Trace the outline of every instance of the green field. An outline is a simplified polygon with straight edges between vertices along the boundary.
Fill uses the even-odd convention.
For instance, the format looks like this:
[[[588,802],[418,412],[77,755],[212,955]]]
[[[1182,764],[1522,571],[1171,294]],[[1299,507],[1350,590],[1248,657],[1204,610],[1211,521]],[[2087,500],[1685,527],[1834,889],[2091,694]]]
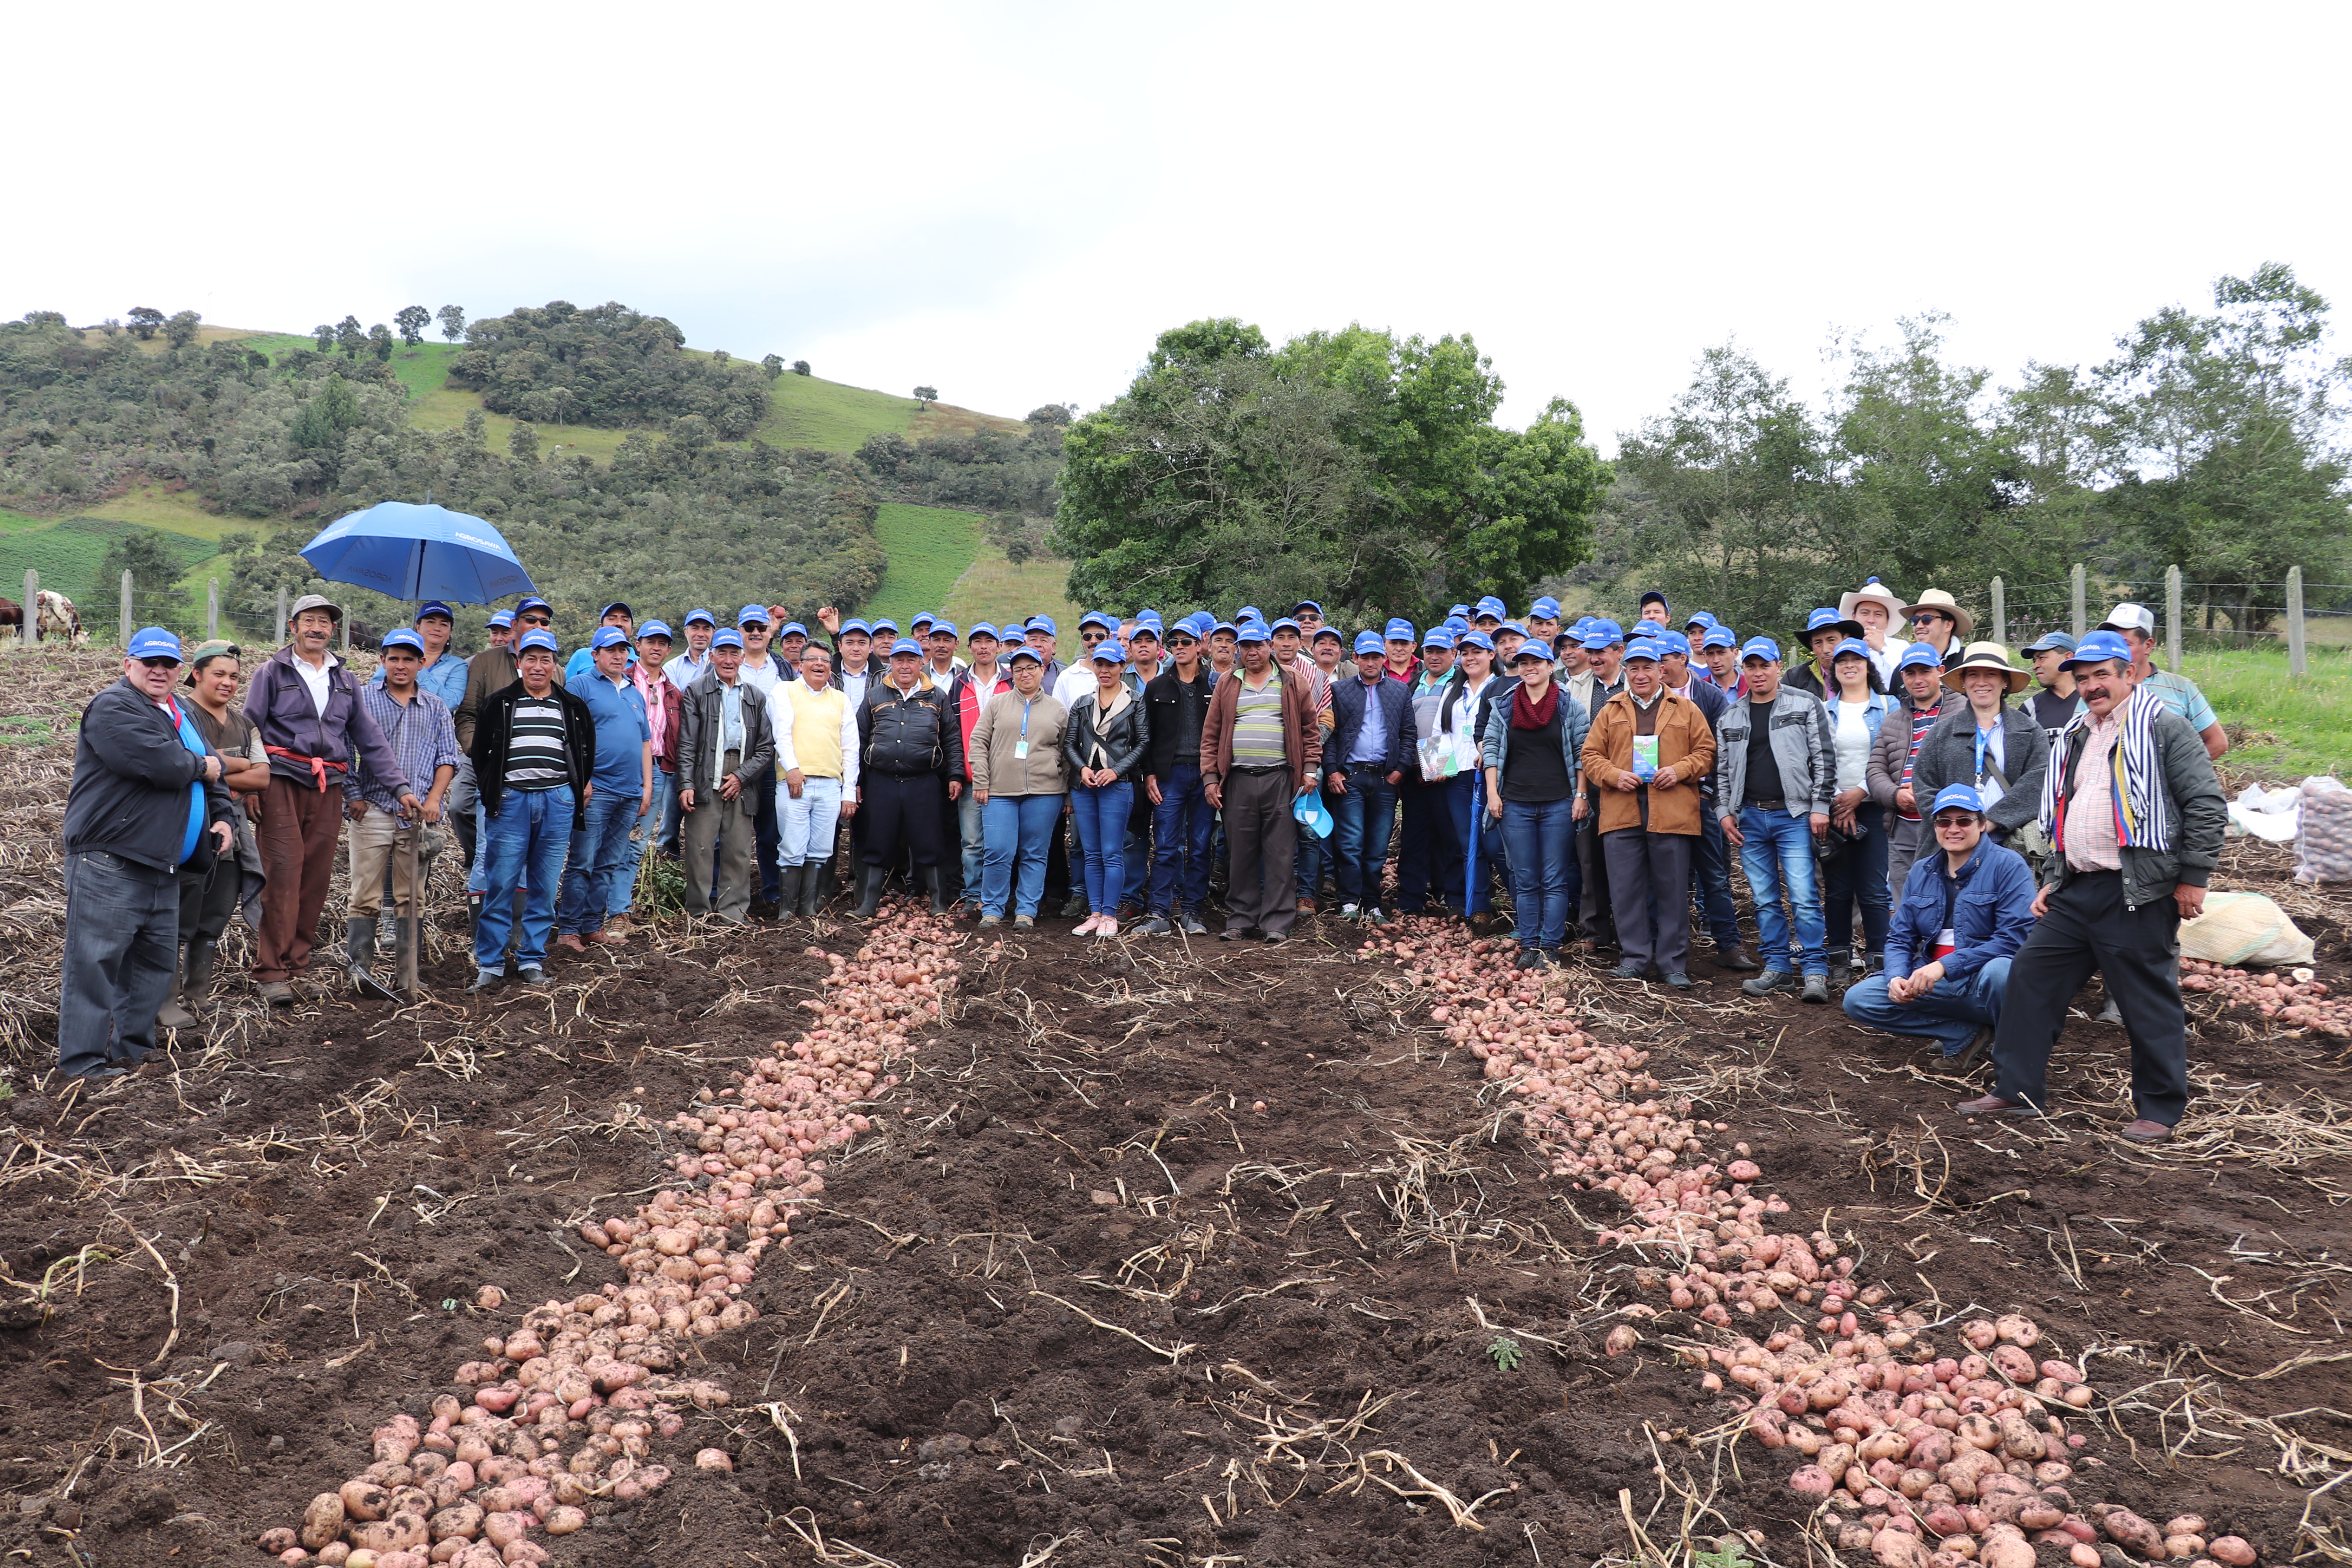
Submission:
[[[885,574],[873,599],[860,610],[868,619],[887,616],[905,626],[911,616],[926,609],[940,614],[961,576],[972,563],[983,519],[971,512],[888,502],[879,507],[876,533],[888,558]]]
[[[2250,649],[2185,650],[2181,672],[2199,684],[2231,736],[2233,745],[2223,760],[2223,766],[2294,781],[2314,773],[2352,773],[2352,649],[2314,644],[2307,647],[2308,675],[2298,680],[2289,677],[2284,645]]]
[[[81,517],[59,521],[31,519],[13,512],[0,512],[0,595],[21,599],[25,572],[37,571],[41,587],[63,593],[77,602],[92,631],[114,625],[120,604],[115,593],[92,595],[93,578],[112,540],[141,525],[119,519]],[[189,613],[182,598],[190,586],[184,575],[177,590],[151,596],[143,587],[133,611],[142,618],[156,620],[183,617]],[[170,540],[189,574],[219,552],[215,543],[168,530],[152,530]],[[202,584],[194,584],[195,602],[200,614]]]

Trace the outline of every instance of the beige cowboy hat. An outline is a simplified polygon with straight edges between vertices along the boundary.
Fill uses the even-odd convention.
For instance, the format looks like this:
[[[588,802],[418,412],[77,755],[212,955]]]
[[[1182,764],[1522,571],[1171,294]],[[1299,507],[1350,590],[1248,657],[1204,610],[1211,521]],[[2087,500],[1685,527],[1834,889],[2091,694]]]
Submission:
[[[1955,691],[1964,691],[1963,678],[1970,669],[1991,669],[2003,674],[2007,684],[2007,693],[2013,696],[2025,688],[2032,679],[2029,672],[2012,665],[2008,649],[2003,645],[1990,641],[1969,643],[1960,659],[1945,668],[1942,684]]]
[[[1884,585],[1876,576],[1871,576],[1862,589],[1843,594],[1839,605],[1840,619],[1851,621],[1856,620],[1856,605],[1864,603],[1874,603],[1885,606],[1891,619],[1900,617],[1904,607],[1901,596]]]
[[[1949,594],[1942,590],[1931,588],[1923,592],[1917,602],[1901,607],[1900,615],[1906,619],[1920,611],[1937,611],[1952,617],[1957,625],[1956,636],[1965,639],[1975,626],[1972,614],[1956,602]]]

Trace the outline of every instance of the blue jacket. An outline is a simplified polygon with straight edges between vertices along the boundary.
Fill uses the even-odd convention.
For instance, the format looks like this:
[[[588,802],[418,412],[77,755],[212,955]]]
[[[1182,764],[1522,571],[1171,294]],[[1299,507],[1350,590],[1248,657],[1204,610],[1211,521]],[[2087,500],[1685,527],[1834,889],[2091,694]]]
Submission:
[[[2032,907],[2036,889],[2032,873],[2021,854],[1997,844],[1988,832],[1961,870],[1952,914],[1956,950],[1943,960],[1947,979],[1958,980],[1972,975],[1990,960],[2015,955],[2036,924]],[[1885,973],[1905,976],[1933,959],[1936,939],[1944,923],[1946,858],[1941,849],[1931,843],[1912,867],[1891,922],[1885,948]]]
[[[1412,708],[1410,686],[1385,677],[1369,689],[1357,675],[1333,681],[1332,709],[1335,727],[1322,748],[1322,765],[1327,775],[1346,775],[1361,728],[1367,721],[1367,696],[1377,699],[1379,712],[1369,721],[1380,725],[1385,738],[1381,771],[1384,773],[1419,766],[1411,739]]]
[[[421,669],[416,679],[421,689],[441,700],[453,715],[463,701],[469,671],[469,660],[464,657],[446,650],[435,663]],[[385,683],[384,674],[380,665],[367,684],[381,689]]]

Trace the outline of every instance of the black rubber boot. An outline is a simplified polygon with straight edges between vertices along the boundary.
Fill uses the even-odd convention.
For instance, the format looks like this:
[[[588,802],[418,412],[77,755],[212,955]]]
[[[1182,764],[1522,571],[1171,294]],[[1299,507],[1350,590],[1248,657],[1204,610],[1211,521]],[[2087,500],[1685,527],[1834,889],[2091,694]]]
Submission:
[[[815,917],[821,903],[831,894],[834,860],[829,857],[822,860],[809,863],[804,868],[807,873],[801,885],[796,912],[804,917]]]
[[[938,864],[922,868],[922,875],[930,893],[930,909],[933,913],[946,913],[950,908],[944,868]]]
[[[871,918],[877,913],[881,896],[885,872],[882,867],[860,863],[859,868],[860,885],[860,899],[855,913],[860,918]]]
[[[372,967],[376,954],[377,938],[377,916],[354,916],[347,918],[347,968],[356,976],[367,973]]]
[[[779,895],[777,904],[779,918],[788,917],[794,913],[801,897],[801,889],[810,868],[804,864],[785,867],[781,869]]]
[[[175,979],[173,987],[160,1009],[156,1020],[157,1026],[176,1029],[194,1028],[198,1021],[186,1004],[186,998],[192,992],[184,962]]]

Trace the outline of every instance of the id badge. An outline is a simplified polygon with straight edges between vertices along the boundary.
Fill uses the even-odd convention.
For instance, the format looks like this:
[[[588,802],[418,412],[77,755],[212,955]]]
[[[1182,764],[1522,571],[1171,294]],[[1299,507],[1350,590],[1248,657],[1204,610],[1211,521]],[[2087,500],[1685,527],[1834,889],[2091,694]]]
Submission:
[[[1025,759],[1028,753],[1028,743],[1024,741],[1017,741],[1013,754],[1016,760]]]

